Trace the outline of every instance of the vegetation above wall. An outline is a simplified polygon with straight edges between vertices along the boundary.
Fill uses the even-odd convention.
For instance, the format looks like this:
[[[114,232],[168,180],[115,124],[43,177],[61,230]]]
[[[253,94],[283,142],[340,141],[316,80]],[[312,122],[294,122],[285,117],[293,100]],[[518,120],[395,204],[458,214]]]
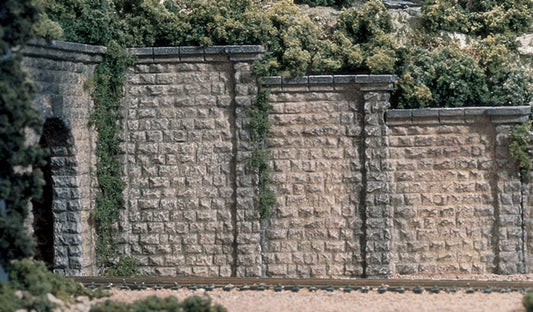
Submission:
[[[45,9],[34,29],[43,37],[108,46],[110,51],[96,73],[95,82],[96,124],[99,130],[98,149],[98,177],[102,193],[97,199],[96,218],[99,238],[98,253],[103,264],[113,263],[116,249],[111,230],[118,217],[118,209],[123,206],[116,119],[122,78],[129,57],[121,52],[125,47],[245,44],[263,44],[268,51],[264,59],[256,64],[255,71],[258,76],[273,75],[295,76],[308,74],[363,73],[398,75],[392,106],[399,108],[518,105],[529,104],[532,99],[533,76],[529,67],[524,65],[517,51],[517,36],[529,30],[532,22],[533,2],[525,0],[492,0],[476,1],[426,0],[418,14],[387,10],[381,0],[368,0],[357,8],[353,7],[354,1],[320,0],[295,2],[315,6],[325,5],[335,7],[336,20],[332,23],[321,23],[320,18],[303,14],[300,6],[291,1],[211,0],[200,1],[188,0],[39,0]],[[269,103],[261,103],[262,94],[253,111],[255,126],[252,130],[256,146],[252,163],[259,173],[259,202],[261,218],[268,218],[270,205],[275,200],[268,187],[267,157],[263,146],[266,142],[264,118]],[[129,272],[128,264],[124,270],[113,270],[107,272]]]
[[[42,35],[63,34],[58,38],[93,44],[106,44],[113,40],[124,46],[164,46],[232,44],[263,44],[269,49],[266,58],[255,67],[257,75],[297,75],[327,73],[389,73],[399,75],[393,104],[397,107],[515,105],[527,104],[533,99],[530,91],[533,81],[530,68],[522,63],[517,52],[516,37],[531,29],[533,2],[525,0],[495,0],[475,1],[427,0],[423,5],[419,16],[408,16],[405,12],[388,11],[380,0],[369,0],[359,9],[350,6],[356,1],[295,1],[313,6],[326,5],[337,7],[337,23],[320,23],[319,18],[301,14],[300,7],[291,1],[211,0],[205,1],[177,0],[100,0],[96,1],[74,0],[42,0],[47,13],[46,22],[52,30]],[[466,42],[460,43],[452,33],[462,33]]]

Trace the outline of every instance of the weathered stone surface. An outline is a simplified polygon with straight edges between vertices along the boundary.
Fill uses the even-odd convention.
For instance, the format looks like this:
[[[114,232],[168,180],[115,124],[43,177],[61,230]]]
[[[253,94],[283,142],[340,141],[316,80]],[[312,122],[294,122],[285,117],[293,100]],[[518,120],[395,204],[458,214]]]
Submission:
[[[391,274],[435,274],[440,272],[499,273],[520,273],[533,271],[533,240],[529,234],[532,230],[533,185],[520,180],[509,152],[511,126],[527,119],[530,107],[388,110],[394,76],[332,75],[297,77],[265,77],[258,83],[252,73],[252,62],[264,52],[262,46],[218,46],[214,47],[169,47],[129,49],[140,58],[127,72],[119,136],[123,156],[126,209],[122,210],[116,229],[121,252],[139,260],[141,272],[153,275],[312,277],[387,277]],[[93,106],[90,91],[84,87],[104,51],[102,47],[35,41],[24,52],[23,66],[40,85],[35,104],[44,120],[57,120],[63,129],[54,135],[49,132],[53,188],[52,208],[55,218],[55,271],[68,275],[95,274],[95,235],[90,221],[97,189],[95,143],[98,134],[88,125]],[[259,87],[270,87],[271,123],[269,146],[272,186],[277,196],[272,219],[260,221],[257,209],[257,178],[250,165],[253,147],[250,131],[250,111]]]

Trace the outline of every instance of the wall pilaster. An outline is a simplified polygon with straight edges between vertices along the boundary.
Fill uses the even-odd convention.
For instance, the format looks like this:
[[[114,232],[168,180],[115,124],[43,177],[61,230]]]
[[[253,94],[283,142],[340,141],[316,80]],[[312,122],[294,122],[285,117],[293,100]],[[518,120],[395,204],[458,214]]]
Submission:
[[[374,278],[385,278],[390,276],[391,246],[391,234],[392,224],[390,200],[391,190],[386,166],[388,157],[387,143],[387,129],[384,116],[386,111],[390,106],[389,100],[393,80],[392,76],[371,76],[358,78],[367,84],[361,84],[364,100],[364,156],[364,189],[365,212],[363,216],[363,227],[365,231],[365,239],[362,247],[365,254],[365,275]]]

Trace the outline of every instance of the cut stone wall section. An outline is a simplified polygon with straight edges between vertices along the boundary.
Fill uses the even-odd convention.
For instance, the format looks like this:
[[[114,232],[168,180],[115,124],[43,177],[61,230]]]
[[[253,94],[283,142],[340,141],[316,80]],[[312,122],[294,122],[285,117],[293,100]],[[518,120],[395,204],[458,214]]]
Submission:
[[[393,228],[391,272],[398,274],[479,273],[493,273],[508,274],[524,272],[523,239],[521,188],[516,162],[509,155],[510,126],[528,120],[530,107],[511,107],[507,108],[475,108],[392,110],[387,113],[387,123],[390,128],[389,141],[389,166],[391,182]]]
[[[532,183],[519,180],[518,169],[509,152],[511,126],[527,121],[531,107],[464,108],[389,110],[389,101],[394,75],[328,75],[297,77],[263,77],[259,85],[252,73],[253,62],[265,53],[262,46],[216,46],[212,47],[165,47],[128,49],[138,57],[135,65],[128,69],[122,108],[121,147],[123,151],[126,209],[122,210],[116,229],[122,255],[129,255],[140,261],[142,274],[159,275],[306,277],[388,277],[392,274],[487,273],[509,274],[531,272],[532,268]],[[94,105],[87,84],[106,48],[63,42],[33,41],[21,50],[24,67],[40,87],[34,102],[44,120],[57,120],[67,134],[65,142],[51,144],[54,191],[53,210],[56,218],[55,271],[67,275],[95,275],[94,232],[90,220],[97,188],[94,151],[97,134],[89,122]],[[250,136],[250,106],[254,103],[259,87],[270,87],[272,105],[270,150],[273,187],[278,199],[271,219],[261,222],[257,209],[257,178],[249,163],[253,148]]]
[[[38,88],[33,104],[40,113],[42,120],[59,120],[67,133],[61,133],[68,141],[55,143],[51,148],[52,173],[54,184],[54,196],[53,205],[55,234],[54,235],[55,255],[54,271],[66,275],[97,275],[95,263],[94,242],[94,231],[89,220],[94,207],[95,181],[95,160],[94,149],[97,135],[95,129],[89,126],[90,117],[94,105],[90,92],[86,87],[87,83],[106,50],[102,47],[57,41],[33,40],[19,51],[23,56],[22,65],[33,81],[37,82]],[[40,138],[33,138],[36,144]]]
[[[142,273],[150,275],[241,276],[259,276],[259,242],[258,218],[253,205],[254,192],[248,161],[251,154],[248,108],[255,99],[257,86],[251,71],[251,64],[263,53],[263,48],[256,46],[247,47],[225,46],[208,48],[192,47],[130,49],[138,58],[136,64],[127,71],[124,103],[123,148],[126,162],[124,173],[127,186],[125,192],[128,209],[122,213],[119,228],[123,254],[133,256],[140,261]]]
[[[385,132],[384,113],[388,105],[388,98],[394,77],[387,76],[348,75],[344,76],[323,75],[288,78],[284,77],[269,77],[261,79],[263,86],[271,90],[270,100],[272,107],[270,119],[272,125],[269,147],[274,193],[278,196],[274,214],[267,224],[263,254],[265,275],[271,277],[327,277],[331,278],[365,276],[367,270],[373,274],[388,274],[388,249],[382,240],[388,230],[382,228],[390,222],[383,210],[389,209],[382,194],[387,184],[386,176],[382,171],[382,162],[385,158],[383,140]]]

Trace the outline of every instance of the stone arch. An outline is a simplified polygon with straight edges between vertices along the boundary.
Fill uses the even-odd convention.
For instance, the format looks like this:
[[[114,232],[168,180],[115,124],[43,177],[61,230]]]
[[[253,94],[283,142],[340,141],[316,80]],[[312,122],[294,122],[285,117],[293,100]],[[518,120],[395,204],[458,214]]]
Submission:
[[[81,218],[80,185],[78,174],[78,163],[76,157],[76,150],[71,132],[62,119],[54,117],[45,120],[40,145],[49,151],[47,164],[43,169],[47,183],[43,192],[43,198],[33,202],[34,220],[34,232],[38,243],[36,255],[49,264],[54,272],[71,276],[82,275],[83,270],[82,261],[82,233]],[[48,249],[53,246],[53,252]]]

